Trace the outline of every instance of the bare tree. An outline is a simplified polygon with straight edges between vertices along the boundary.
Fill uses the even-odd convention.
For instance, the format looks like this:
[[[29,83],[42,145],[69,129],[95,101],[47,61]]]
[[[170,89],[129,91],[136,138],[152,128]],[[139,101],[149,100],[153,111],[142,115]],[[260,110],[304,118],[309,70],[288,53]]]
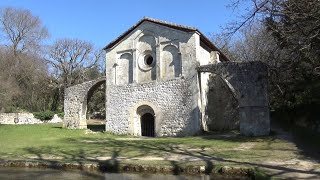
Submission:
[[[7,67],[10,60],[8,60],[8,56],[6,56],[5,50],[2,48],[0,48],[0,112],[4,111],[4,108],[10,105],[11,105],[13,98],[19,95],[20,94],[20,90],[18,85],[17,84],[17,83],[13,77],[8,76],[8,72]]]
[[[235,9],[239,8],[246,10],[236,21],[229,24],[225,29],[225,36],[229,43],[225,43],[229,51],[236,60],[256,60],[266,62],[269,66],[270,74],[271,100],[276,105],[273,107],[292,107],[303,104],[320,103],[319,89],[320,60],[320,4],[319,0],[234,0],[231,6]],[[235,38],[240,37],[239,40],[234,40]]]
[[[39,17],[35,16],[28,10],[7,7],[0,9],[0,30],[1,40],[0,51],[0,77],[1,91],[0,99],[2,106],[14,106],[32,111],[37,110],[49,102],[44,100],[48,97],[48,86],[46,82],[49,77],[46,63],[43,59],[43,55],[39,53],[42,41],[49,36],[48,32],[46,28],[42,23]]]
[[[98,65],[101,58],[102,52],[101,50],[95,50],[92,44],[88,42],[82,40],[76,39],[60,39],[55,42],[49,49],[49,56],[48,61],[50,65],[54,68],[56,76],[59,78],[62,78],[63,86],[68,87],[78,82],[81,82],[87,79],[86,72],[90,69]]]
[[[40,42],[44,39],[46,39],[49,35],[47,28],[43,25],[39,17],[33,15],[29,10],[8,7],[0,10],[0,26],[3,35],[8,44],[12,49],[15,55],[19,52],[23,52],[27,50],[37,50],[40,46]]]
[[[319,58],[320,51],[319,47],[320,43],[320,4],[319,0],[303,0],[305,1],[297,0],[233,0],[230,6],[236,9],[241,7],[247,10],[235,21],[230,23],[225,29],[225,33],[230,37],[240,30],[250,28],[258,22],[262,22],[276,39],[280,47],[283,48],[291,49],[293,53],[300,57],[306,57],[311,61],[309,62],[314,68],[313,72],[320,75],[317,69],[320,69],[317,62]],[[246,8],[242,7],[248,4]]]

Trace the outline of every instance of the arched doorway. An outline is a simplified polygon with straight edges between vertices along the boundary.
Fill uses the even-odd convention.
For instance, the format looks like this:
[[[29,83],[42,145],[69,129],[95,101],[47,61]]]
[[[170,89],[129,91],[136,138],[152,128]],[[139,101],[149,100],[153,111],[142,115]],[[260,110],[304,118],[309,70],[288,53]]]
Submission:
[[[155,122],[154,115],[153,115],[150,113],[144,113],[146,114],[142,115],[140,119],[141,123],[141,136],[154,137],[155,135]]]
[[[87,129],[87,117],[88,103],[95,97],[94,94],[97,89],[101,88],[101,92],[100,99],[102,103],[101,103],[104,109],[105,109],[105,90],[100,86],[105,86],[106,81],[104,76],[100,78],[95,80],[89,81],[69,87],[69,88],[65,89],[64,106],[64,114],[63,127],[71,129]],[[105,124],[105,118],[102,123]],[[101,130],[104,131],[105,127]],[[90,110],[90,106],[89,104],[89,108]]]
[[[136,115],[134,119],[133,126],[134,127],[133,134],[138,136],[153,137],[157,136],[156,127],[156,116],[154,111],[153,108],[148,105],[144,104],[144,105],[139,106],[136,111]]]
[[[87,102],[83,102],[87,107],[82,110],[86,110],[85,114],[87,126],[87,129],[89,129],[96,132],[101,132],[105,131],[105,111],[106,113],[105,106],[105,97],[106,85],[105,81],[101,81],[96,84],[89,89],[87,96]]]

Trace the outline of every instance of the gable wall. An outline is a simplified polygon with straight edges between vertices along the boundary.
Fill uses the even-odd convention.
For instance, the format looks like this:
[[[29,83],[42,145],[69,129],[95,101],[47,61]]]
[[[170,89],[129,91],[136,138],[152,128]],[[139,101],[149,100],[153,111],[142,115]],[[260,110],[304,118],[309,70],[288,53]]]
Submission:
[[[143,83],[155,80],[167,80],[181,77],[182,76],[187,77],[196,72],[194,69],[196,62],[196,40],[197,34],[184,32],[149,22],[144,22],[134,30],[126,37],[111,49],[107,50],[106,59],[106,67],[107,85],[126,85],[132,83]],[[144,66],[144,56],[148,53],[152,55],[154,59],[151,70]]]
[[[118,134],[130,134],[140,136],[138,112],[139,107],[150,106],[155,113],[155,132],[156,136],[175,136],[192,135],[200,132],[200,113],[198,105],[199,92],[196,68],[198,64],[197,55],[197,45],[199,45],[199,35],[195,33],[187,33],[159,25],[149,22],[144,22],[135,29],[125,38],[117,44],[114,48],[107,51],[106,60],[107,91],[106,96],[106,131]],[[151,64],[151,68],[142,64],[144,56],[148,53],[153,56],[155,61]],[[131,73],[127,68],[132,66],[132,83],[127,75]]]

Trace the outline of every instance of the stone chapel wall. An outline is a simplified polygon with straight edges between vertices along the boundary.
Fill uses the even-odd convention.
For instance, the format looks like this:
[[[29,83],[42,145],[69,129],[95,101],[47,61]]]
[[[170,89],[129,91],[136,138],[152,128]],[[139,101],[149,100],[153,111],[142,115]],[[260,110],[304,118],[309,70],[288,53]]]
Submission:
[[[200,42],[199,35],[193,32],[185,32],[163,26],[149,22],[144,22],[120,41],[117,45],[107,50],[106,59],[106,73],[107,77],[106,96],[106,131],[117,134],[130,134],[139,136],[139,122],[137,112],[138,106],[150,106],[155,113],[155,130],[156,136],[177,136],[192,135],[197,133],[201,130],[200,111],[198,106],[199,90],[196,68],[198,64],[196,47]],[[132,82],[127,80],[127,75],[130,71],[125,68],[131,66],[124,63],[125,67],[120,67],[123,55],[126,54],[127,59],[132,60]],[[147,60],[151,56],[153,61],[148,65]]]
[[[109,92],[107,93],[107,97],[114,97],[108,99],[106,106],[107,106],[106,119],[106,131],[117,134],[130,134],[135,135],[136,129],[140,128],[135,121],[134,117],[140,105],[147,105],[151,104],[155,110],[156,136],[182,136],[195,134],[200,132],[199,110],[197,104],[197,93],[193,92],[197,89],[196,79],[174,79],[173,80],[163,81],[157,81],[141,84],[135,84],[124,86],[114,86],[109,88]]]

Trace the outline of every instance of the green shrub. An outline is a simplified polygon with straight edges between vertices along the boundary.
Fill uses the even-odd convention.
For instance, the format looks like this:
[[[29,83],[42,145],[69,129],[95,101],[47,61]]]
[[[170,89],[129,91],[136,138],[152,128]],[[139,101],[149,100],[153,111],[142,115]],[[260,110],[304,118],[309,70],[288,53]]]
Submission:
[[[60,112],[56,114],[59,115],[57,116],[63,119],[64,117],[64,112]]]
[[[56,112],[50,111],[44,111],[42,112],[35,112],[33,113],[34,117],[43,121],[45,120],[49,120],[52,119],[55,113]]]
[[[19,107],[11,106],[7,106],[9,107],[5,107],[4,110],[5,113],[14,113],[27,112],[27,111]]]

